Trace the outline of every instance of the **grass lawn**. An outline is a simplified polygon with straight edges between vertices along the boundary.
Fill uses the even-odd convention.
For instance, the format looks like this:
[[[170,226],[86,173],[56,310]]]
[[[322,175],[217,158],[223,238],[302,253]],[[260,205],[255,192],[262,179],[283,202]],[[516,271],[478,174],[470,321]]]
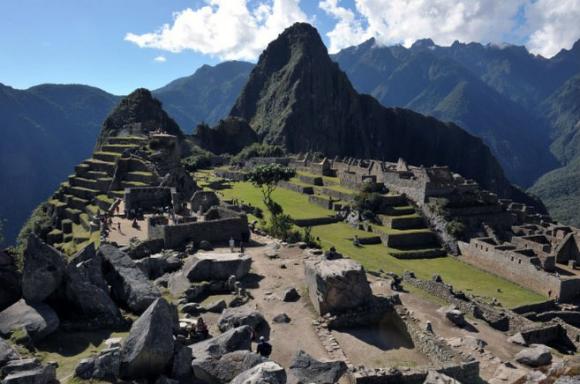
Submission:
[[[514,307],[523,304],[544,301],[545,297],[519,286],[504,279],[476,268],[460,261],[453,257],[448,257],[432,259],[406,260],[397,259],[389,254],[389,249],[380,244],[355,247],[349,238],[347,229],[351,229],[348,225],[341,223],[312,227],[312,235],[320,237],[323,248],[327,249],[333,246],[340,252],[360,262],[369,270],[379,270],[390,271],[400,274],[407,270],[412,271],[421,279],[431,279],[432,275],[436,273],[442,276],[444,281],[451,284],[457,289],[477,295],[488,297],[495,297],[507,307]],[[498,287],[502,292],[497,293]]]
[[[285,213],[289,214],[292,218],[299,219],[303,219],[329,216],[334,214],[334,212],[316,205],[310,204],[308,200],[308,195],[303,194],[278,187],[273,193],[272,197],[274,201],[283,206]],[[225,199],[231,199],[236,198],[244,202],[253,206],[261,208],[266,215],[266,208],[262,201],[262,195],[259,189],[248,182],[231,183],[231,189],[226,189],[219,191]]]
[[[471,266],[453,257],[448,257],[432,259],[408,260],[397,259],[389,254],[389,249],[381,244],[356,247],[352,244],[352,236],[357,233],[360,237],[373,235],[367,232],[356,230],[344,223],[332,224],[312,227],[312,235],[320,238],[322,245],[325,249],[335,246],[339,252],[351,257],[364,265],[367,270],[379,270],[390,271],[401,274],[406,270],[413,271],[421,279],[431,279],[433,274],[437,273],[447,282],[451,284],[457,289],[476,295],[497,298],[505,307],[514,307],[523,304],[544,301],[545,297],[508,281],[504,279]],[[306,195],[280,188],[273,193],[273,199],[284,207],[286,212],[295,218],[306,218],[326,216],[333,212],[309,203]],[[231,183],[232,188],[219,191],[226,199],[236,198],[263,209],[262,196],[259,190],[247,182]]]
[[[75,367],[81,359],[88,357],[102,349],[104,345],[105,340],[112,337],[126,337],[128,332],[113,333],[109,331],[77,332],[68,332],[58,331],[40,342],[35,353],[43,362],[55,361],[60,365],[57,369],[57,378],[64,382],[71,378],[74,373]]]

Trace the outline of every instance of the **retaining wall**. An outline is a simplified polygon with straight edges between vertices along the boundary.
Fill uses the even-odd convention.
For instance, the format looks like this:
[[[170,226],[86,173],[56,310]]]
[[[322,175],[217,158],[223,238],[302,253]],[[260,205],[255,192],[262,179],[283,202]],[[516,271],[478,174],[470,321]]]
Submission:
[[[249,241],[250,235],[246,215],[241,215],[236,218],[229,218],[207,221],[191,223],[163,226],[163,237],[166,248],[179,248],[191,241],[195,243],[205,240],[211,242],[227,242],[231,237],[238,241]]]

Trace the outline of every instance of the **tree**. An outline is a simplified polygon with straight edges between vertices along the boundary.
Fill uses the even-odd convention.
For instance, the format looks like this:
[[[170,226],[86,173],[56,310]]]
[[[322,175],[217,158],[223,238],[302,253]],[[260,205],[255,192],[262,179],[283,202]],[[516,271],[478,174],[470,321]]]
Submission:
[[[247,177],[252,184],[260,189],[262,194],[264,203],[272,215],[276,216],[282,213],[282,209],[281,206],[272,200],[271,196],[280,181],[287,181],[296,175],[293,169],[277,164],[268,164],[266,165],[260,165],[251,170]]]

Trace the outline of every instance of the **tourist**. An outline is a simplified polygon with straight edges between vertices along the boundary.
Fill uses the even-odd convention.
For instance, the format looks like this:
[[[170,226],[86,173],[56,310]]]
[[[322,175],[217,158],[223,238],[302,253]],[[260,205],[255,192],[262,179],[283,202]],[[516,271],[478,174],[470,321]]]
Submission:
[[[266,341],[264,337],[265,336],[260,336],[258,345],[257,346],[257,353],[264,357],[268,358],[271,354],[272,350],[272,348],[271,344]]]
[[[230,237],[229,241],[229,245],[231,253],[235,252],[234,251],[235,241],[233,238],[233,237]]]
[[[357,235],[354,235],[353,241],[353,245],[356,247],[360,247],[361,246],[360,241]]]
[[[209,336],[209,332],[207,326],[204,321],[202,317],[201,317],[196,321],[195,332],[196,336],[203,340],[207,339]]]
[[[121,230],[121,223],[119,222],[117,222],[117,228],[120,234]]]
[[[243,241],[240,241],[240,251],[241,255],[243,255],[245,251],[245,246]]]
[[[228,290],[233,294],[235,293],[236,286],[236,282],[237,280],[236,275],[230,275],[227,281],[226,285]]]

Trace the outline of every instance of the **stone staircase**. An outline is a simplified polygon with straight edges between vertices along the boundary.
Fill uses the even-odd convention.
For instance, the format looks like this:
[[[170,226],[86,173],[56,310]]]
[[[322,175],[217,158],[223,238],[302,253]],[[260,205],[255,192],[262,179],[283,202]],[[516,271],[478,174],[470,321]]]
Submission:
[[[109,139],[99,150],[94,152],[92,157],[75,166],[75,173],[69,176],[67,181],[62,183],[49,201],[49,203],[56,214],[58,227],[52,230],[47,237],[49,243],[64,251],[72,251],[75,247],[70,245],[80,245],[98,238],[98,232],[91,228],[91,218],[95,216],[100,212],[108,210],[116,198],[123,198],[125,187],[151,185],[157,181],[157,177],[145,167],[139,165],[125,174],[120,184],[119,189],[111,190],[111,185],[119,160],[125,151],[139,147],[147,142],[147,138],[135,137],[116,137]]]

